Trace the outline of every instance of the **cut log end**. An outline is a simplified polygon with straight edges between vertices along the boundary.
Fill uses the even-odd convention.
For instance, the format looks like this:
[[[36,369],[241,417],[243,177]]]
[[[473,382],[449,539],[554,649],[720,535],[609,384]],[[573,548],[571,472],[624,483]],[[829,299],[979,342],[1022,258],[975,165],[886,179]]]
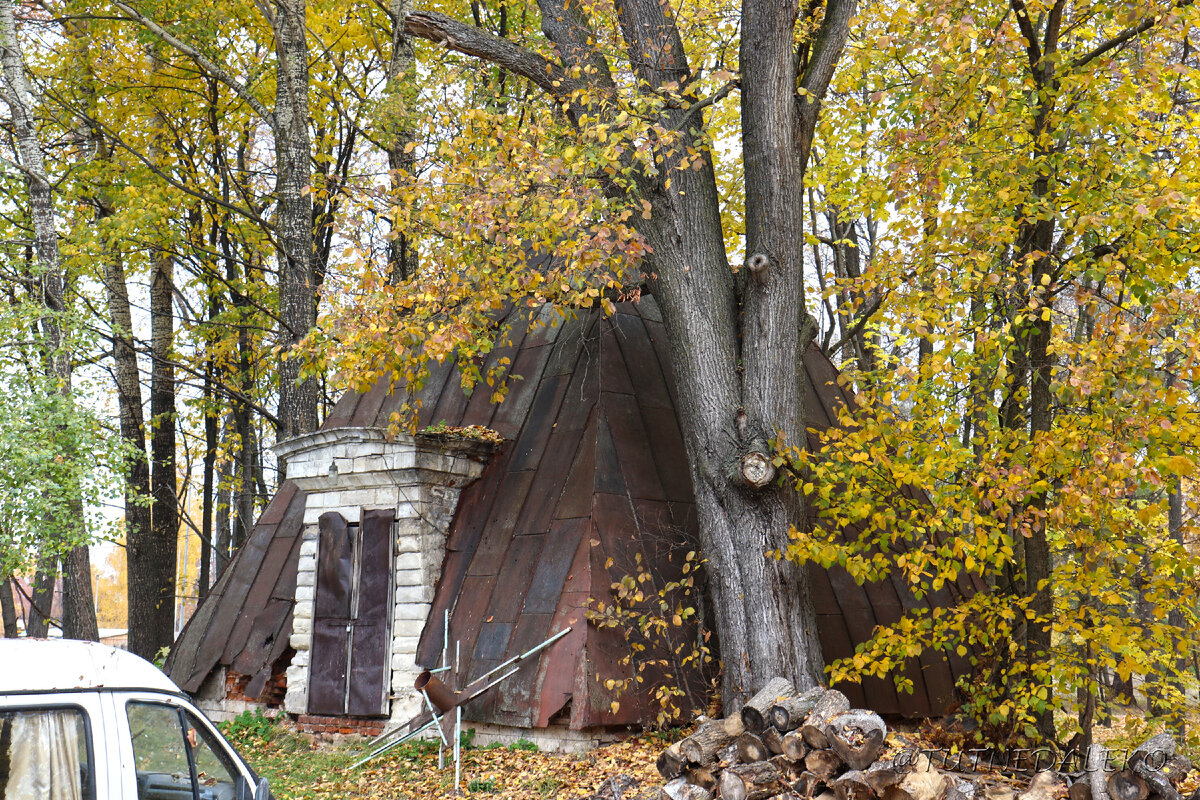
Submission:
[[[760,737],[746,730],[736,739],[738,760],[744,764],[763,761],[769,758],[772,754],[766,746]]]
[[[839,756],[831,750],[813,750],[805,757],[805,768],[826,782],[831,781],[841,770],[843,763]]]
[[[840,692],[836,690],[826,690],[814,705],[807,719],[800,728],[801,733],[809,747],[813,749],[822,749],[829,748],[830,744],[825,732],[826,727],[833,718],[850,709],[849,700]]]
[[[1112,772],[1107,775],[1105,782],[1105,787],[1111,800],[1146,800],[1150,793],[1149,785],[1142,777],[1132,770],[1122,770],[1116,772]]]
[[[769,762],[762,761],[756,763],[740,765],[728,768],[722,773],[718,782],[718,795],[723,800],[760,800],[777,795],[783,790],[782,776],[777,768]]]
[[[875,762],[884,747],[887,731],[886,725],[878,715],[870,711],[852,710],[836,715],[827,725],[824,732],[830,746],[847,765],[852,770],[863,770]]]
[[[656,767],[661,776],[668,781],[678,778],[685,772],[687,765],[679,743],[675,743],[665,749],[657,758]]]
[[[784,734],[781,740],[782,753],[794,761],[801,761],[808,755],[808,748],[801,735],[795,731]]]
[[[876,800],[877,793],[867,780],[864,772],[857,770],[852,770],[845,773],[832,782],[831,786],[838,800]]]
[[[781,677],[776,677],[771,679],[754,695],[749,699],[741,709],[740,716],[745,730],[754,734],[761,734],[768,724],[768,710],[777,703],[780,698],[794,696],[796,691],[790,681]],[[762,454],[750,453],[745,458]],[[773,472],[773,468],[768,460],[767,464]],[[746,481],[753,483],[747,476]],[[743,469],[745,466],[745,459],[743,459]]]
[[[1092,793],[1090,785],[1084,780],[1074,782],[1068,789],[1068,796],[1069,800],[1092,800]]]

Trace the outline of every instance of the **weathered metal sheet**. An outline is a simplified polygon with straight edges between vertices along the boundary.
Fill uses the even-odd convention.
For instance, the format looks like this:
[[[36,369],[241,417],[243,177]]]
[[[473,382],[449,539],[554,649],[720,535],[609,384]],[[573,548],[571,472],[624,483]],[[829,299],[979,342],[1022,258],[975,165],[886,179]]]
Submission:
[[[388,650],[389,639],[386,621],[374,617],[367,620],[358,620],[353,624],[350,652],[350,666],[346,712],[352,715],[369,716],[386,714],[385,696],[390,672],[388,668],[390,657]]]
[[[642,406],[668,410],[673,414],[673,403],[652,343],[648,337],[645,325],[640,317],[634,314],[618,313],[613,318],[619,334],[616,338],[632,388],[632,393]],[[606,378],[605,388],[613,391]]]
[[[533,572],[529,589],[525,596],[521,616],[552,614],[556,611],[571,564],[574,558],[584,531],[587,527],[585,519],[556,520],[552,525]]]
[[[349,620],[351,616],[351,590],[353,578],[353,548],[349,527],[343,516],[335,512],[326,512],[319,517],[319,536],[317,558],[314,615],[315,619]]]
[[[597,493],[623,495],[628,491],[621,464],[607,419],[601,418],[596,422],[595,437],[595,474],[594,491]]]
[[[361,526],[361,543],[359,559],[359,577],[357,587],[357,599],[354,610],[357,624],[378,623],[385,627],[389,616],[388,606],[385,601],[389,594],[392,576],[394,509],[380,509],[364,511]]]
[[[348,663],[347,655],[350,627],[348,620],[316,619],[313,624],[313,635],[308,692],[308,713],[329,715],[345,713],[346,674]]]
[[[618,342],[619,333],[615,326],[615,320],[609,319],[600,325],[599,346],[600,360],[599,365],[600,373],[603,377],[603,392],[619,393],[631,396],[635,393],[634,386],[627,370],[622,349]],[[633,343],[627,343],[631,350]]]

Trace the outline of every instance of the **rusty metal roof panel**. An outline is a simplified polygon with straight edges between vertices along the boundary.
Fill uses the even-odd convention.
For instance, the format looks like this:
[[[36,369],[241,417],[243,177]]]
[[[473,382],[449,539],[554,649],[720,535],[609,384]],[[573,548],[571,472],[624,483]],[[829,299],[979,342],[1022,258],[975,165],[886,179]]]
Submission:
[[[641,696],[623,697],[616,712],[598,674],[629,678],[626,639],[585,623],[590,598],[607,596],[611,582],[636,569],[633,553],[644,549],[657,572],[655,586],[676,574],[686,550],[696,549],[696,512],[674,405],[675,391],[664,328],[653,298],[620,303],[613,318],[592,309],[561,318],[541,308],[535,318],[549,323],[528,333],[516,331],[512,348],[499,348],[488,356],[485,367],[509,356],[513,375],[506,401],[495,407],[485,385],[467,400],[452,368],[435,365],[421,396],[420,424],[493,425],[506,437],[478,480],[464,490],[448,536],[446,557],[418,654],[421,664],[433,667],[441,655],[443,613],[452,611],[450,641],[462,643],[458,680],[464,683],[568,624],[574,632],[525,666],[506,688],[469,706],[468,719],[544,725],[554,718],[574,725],[639,723],[650,710]],[[188,626],[172,659],[196,687],[219,661],[232,654],[238,666],[282,656],[290,628],[290,602],[282,620],[279,593],[293,586],[303,493],[286,498],[287,483],[241,553]],[[813,574],[820,635],[828,658],[850,655],[875,624],[891,622],[902,609],[919,605],[896,584],[863,587]],[[882,683],[847,688],[859,703],[869,698],[885,712],[931,712],[960,669],[932,655],[910,669],[917,674],[918,695],[899,698]],[[804,358],[812,426],[827,426],[841,406],[852,402],[828,359],[813,347]],[[357,401],[336,407],[332,423],[383,424],[404,399],[378,388]],[[228,643],[237,617],[245,612],[255,620],[240,654]],[[524,326],[529,310],[512,309],[504,319]],[[288,548],[269,546],[275,535],[290,537]],[[265,596],[257,581],[273,587]]]

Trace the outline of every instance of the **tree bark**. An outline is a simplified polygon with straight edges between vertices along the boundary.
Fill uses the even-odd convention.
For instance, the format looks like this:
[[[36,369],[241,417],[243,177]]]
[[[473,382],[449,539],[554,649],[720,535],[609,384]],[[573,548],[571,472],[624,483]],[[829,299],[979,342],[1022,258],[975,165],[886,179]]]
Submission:
[[[412,0],[390,0],[388,13],[393,22],[391,53],[386,75],[388,84],[387,92],[394,96],[404,97],[403,86],[404,81],[412,82],[415,51],[411,37],[404,31],[404,21],[412,8]],[[386,149],[393,195],[403,192],[406,182],[414,171],[415,155],[409,146],[414,140],[406,118],[387,133]],[[416,250],[406,230],[394,220],[389,245],[389,283],[396,284],[408,280],[416,274],[418,264]]]
[[[63,638],[91,641],[99,641],[99,635],[92,590],[90,556],[89,548],[85,545],[72,548],[63,558]],[[75,507],[82,520],[83,509],[81,503]]]
[[[820,105],[847,37],[854,0],[829,0],[819,30],[798,67],[794,45],[798,3],[744,0],[741,29],[742,146],[745,168],[747,269],[756,279],[731,271],[722,230],[720,204],[708,145],[690,131],[699,125],[689,108],[665,108],[661,124],[680,133],[682,140],[662,149],[658,172],[638,174],[638,200],[649,204],[649,218],[636,214],[634,221],[653,254],[642,267],[663,312],[678,391],[677,410],[683,431],[724,666],[722,696],[727,708],[736,708],[773,676],[783,676],[801,691],[820,684],[824,667],[807,569],[766,555],[787,546],[789,528],[804,524],[802,498],[791,488],[771,483],[757,488],[737,468],[751,452],[771,457],[770,441],[802,446],[806,443],[800,364],[813,329],[805,324],[803,281],[803,178]],[[572,119],[616,113],[602,105],[613,91],[610,67],[597,47],[580,4],[566,0],[539,0],[544,28],[562,63],[557,63],[443,15],[425,12],[408,16],[407,32],[499,64],[525,77],[565,105]],[[639,82],[651,91],[667,85],[688,87],[693,76],[670,10],[657,0],[617,0],[618,18],[629,60]],[[689,146],[702,155],[692,169],[675,169]],[[588,107],[573,90],[587,87],[595,101]]]
[[[313,204],[309,190],[311,183],[311,143],[308,128],[308,101],[309,79],[305,0],[277,0],[274,20],[278,68],[277,72],[274,125],[277,180],[276,185],[280,312],[279,337],[284,357],[279,366],[278,440],[282,441],[317,429],[319,388],[315,378],[300,379],[301,360],[291,356],[296,345],[316,324],[316,288],[314,270]]]
[[[10,573],[0,577],[0,623],[2,623],[4,638],[17,638],[18,632],[17,616],[13,592],[13,577]]]
[[[161,649],[173,643],[179,517],[177,495],[175,403],[175,386],[173,364],[173,258],[167,253],[160,251],[154,254],[150,290],[151,347],[152,353],[150,394],[151,428],[151,528],[149,534],[130,555],[129,580],[132,593],[138,595],[137,625],[132,624],[135,617],[132,601],[130,607],[129,649],[145,658],[153,659]]]

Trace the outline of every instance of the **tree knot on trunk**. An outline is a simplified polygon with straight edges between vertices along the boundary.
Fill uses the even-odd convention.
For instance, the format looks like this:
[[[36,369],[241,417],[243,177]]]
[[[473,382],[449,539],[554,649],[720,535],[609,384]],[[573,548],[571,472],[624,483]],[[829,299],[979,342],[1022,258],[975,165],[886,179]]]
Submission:
[[[769,270],[768,270],[771,260],[769,256],[763,253],[756,253],[749,256],[745,262],[745,266],[754,280],[758,283],[762,284],[768,279]]]
[[[743,455],[740,465],[740,474],[747,484],[755,488],[761,488],[769,484],[774,479],[776,471],[770,457],[766,453],[752,451]]]

